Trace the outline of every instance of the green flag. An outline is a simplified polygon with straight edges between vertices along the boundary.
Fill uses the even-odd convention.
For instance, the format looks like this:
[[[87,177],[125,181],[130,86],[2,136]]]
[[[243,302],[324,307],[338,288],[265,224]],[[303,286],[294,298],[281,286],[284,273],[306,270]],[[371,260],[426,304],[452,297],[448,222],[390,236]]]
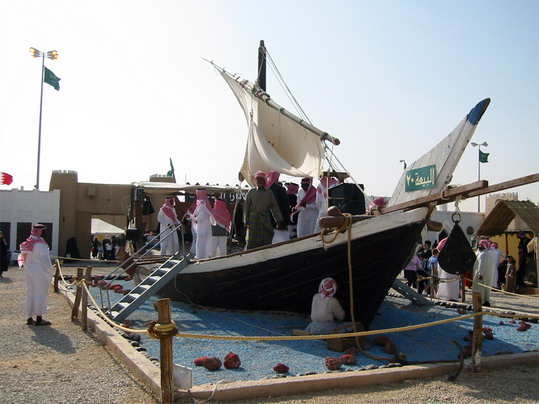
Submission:
[[[46,67],[44,67],[45,71],[44,78],[44,82],[50,85],[56,89],[58,92],[60,88],[59,82],[61,79],[56,76],[53,72]]]
[[[480,150],[479,151],[479,162],[482,163],[487,163],[488,161],[488,159],[489,153],[485,153]]]
[[[170,167],[171,167],[169,171],[167,172],[167,176],[175,177],[174,174],[174,169],[171,158],[169,158],[170,162]]]

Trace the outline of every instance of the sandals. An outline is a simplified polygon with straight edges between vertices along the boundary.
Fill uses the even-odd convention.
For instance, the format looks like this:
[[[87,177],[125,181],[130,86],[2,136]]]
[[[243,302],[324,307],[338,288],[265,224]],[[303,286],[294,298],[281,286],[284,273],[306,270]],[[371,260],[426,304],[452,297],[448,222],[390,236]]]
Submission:
[[[33,318],[29,317],[26,322],[27,325],[46,326],[53,324],[51,322],[41,318],[41,317],[37,316],[39,317],[34,321]]]
[[[44,319],[39,319],[35,321],[34,325],[39,326],[45,326],[53,324],[51,322]]]

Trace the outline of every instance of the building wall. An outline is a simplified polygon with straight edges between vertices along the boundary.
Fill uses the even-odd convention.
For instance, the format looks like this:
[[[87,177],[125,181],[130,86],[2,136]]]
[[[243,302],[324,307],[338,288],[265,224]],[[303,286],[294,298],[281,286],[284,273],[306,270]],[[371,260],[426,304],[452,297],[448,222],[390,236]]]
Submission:
[[[52,232],[49,230],[51,237],[50,247],[52,256],[58,256],[59,248],[60,220],[60,190],[56,190],[52,192],[47,192],[35,190],[23,190],[14,189],[10,190],[0,190],[0,222],[2,226],[2,230],[9,228],[9,247],[12,252],[19,249],[17,239],[21,240],[29,236],[29,232],[19,235],[17,233],[17,228],[19,223],[53,223]]]
[[[475,247],[475,243],[474,236],[483,221],[484,221],[485,215],[481,213],[473,212],[460,212],[460,220],[459,225],[466,236],[472,247]],[[431,217],[432,220],[443,224],[443,231],[448,235],[450,234],[455,224],[453,220],[454,211],[441,210],[442,211],[435,211]],[[425,239],[432,242],[436,241],[440,241],[441,237],[440,232],[436,232],[428,231]],[[458,220],[457,215],[454,219]]]
[[[121,228],[127,227],[127,215],[130,204],[131,194],[131,186],[123,184],[108,184],[78,183],[78,173],[71,171],[52,171],[49,190],[61,190],[60,205],[59,244],[61,254],[65,254],[65,246],[68,239],[72,237],[76,238],[78,247],[82,258],[90,258],[91,232],[91,217],[98,217]]]

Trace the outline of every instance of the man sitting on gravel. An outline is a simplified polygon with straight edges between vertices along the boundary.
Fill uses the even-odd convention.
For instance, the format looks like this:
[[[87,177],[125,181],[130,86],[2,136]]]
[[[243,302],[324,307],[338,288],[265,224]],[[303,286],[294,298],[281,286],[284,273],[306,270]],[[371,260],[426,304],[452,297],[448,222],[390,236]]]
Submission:
[[[345,312],[338,300],[334,297],[333,297],[337,290],[337,282],[332,278],[328,277],[323,279],[320,284],[318,293],[313,296],[311,314],[311,322],[307,328],[307,331],[311,334],[330,334],[337,326],[336,322],[341,322],[345,316]]]

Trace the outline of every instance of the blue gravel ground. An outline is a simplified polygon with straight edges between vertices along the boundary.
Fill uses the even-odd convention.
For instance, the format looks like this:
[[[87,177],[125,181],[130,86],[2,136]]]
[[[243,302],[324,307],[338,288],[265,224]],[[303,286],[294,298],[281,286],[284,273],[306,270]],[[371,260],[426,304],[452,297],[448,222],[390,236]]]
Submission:
[[[276,377],[273,367],[280,362],[288,366],[290,376],[312,373],[323,373],[328,371],[325,365],[325,357],[337,357],[342,354],[328,349],[324,340],[258,342],[248,341],[232,341],[174,338],[174,363],[192,367],[194,386],[223,381],[245,381]],[[308,317],[289,313],[236,312],[198,308],[179,302],[172,302],[172,317],[182,332],[217,335],[244,336],[291,336],[293,329],[304,329],[309,321]],[[451,341],[455,340],[463,346],[469,343],[463,339],[473,327],[473,318],[442,325],[398,333],[385,334],[396,344],[398,352],[405,353],[408,361],[419,362],[438,360],[456,360],[460,350]],[[380,308],[371,326],[371,330],[395,328],[459,317],[456,309],[441,306],[419,307],[400,297],[388,296]],[[492,316],[485,316],[483,325],[493,330],[494,339],[483,341],[483,356],[490,356],[505,352],[518,353],[539,349],[539,325],[533,323],[527,332],[516,331],[519,324],[510,324],[510,320]],[[215,356],[222,360],[230,352],[237,353],[241,361],[240,368],[232,370],[223,368],[212,372],[201,366],[194,366],[193,360],[201,356]],[[134,329],[146,328],[145,324],[158,318],[153,306],[157,298],[153,297],[129,317]],[[343,365],[341,371],[360,370],[369,365],[381,366],[386,363],[368,358],[360,354],[356,365]],[[146,349],[148,355],[159,358],[159,342],[143,334],[140,345]],[[373,343],[370,354],[386,357],[390,356]],[[118,300],[121,295],[110,292],[111,303]],[[94,298],[99,302],[99,289],[91,288]],[[125,288],[133,288],[132,281],[121,281]]]

